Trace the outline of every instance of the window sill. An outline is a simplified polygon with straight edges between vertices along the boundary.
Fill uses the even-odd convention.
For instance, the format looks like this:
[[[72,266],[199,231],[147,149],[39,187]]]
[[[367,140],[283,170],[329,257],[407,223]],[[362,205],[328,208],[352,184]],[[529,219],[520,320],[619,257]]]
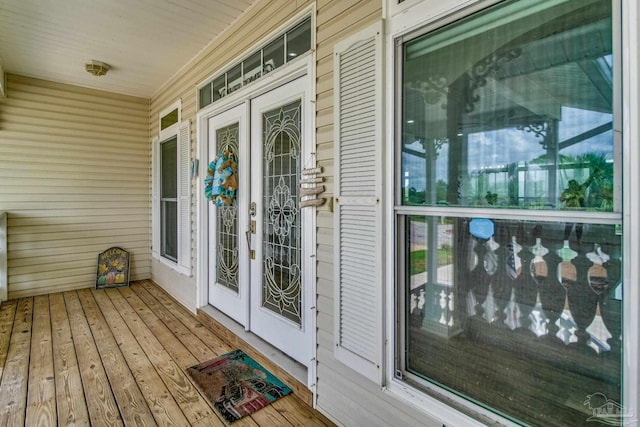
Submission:
[[[167,267],[174,271],[178,272],[178,273],[187,277],[191,277],[192,275],[190,269],[179,265],[175,262],[159,255],[159,254],[153,252],[152,258]]]
[[[458,402],[435,390],[431,390],[427,392],[415,388],[409,384],[392,377],[384,391],[392,397],[405,402],[419,411],[425,414],[425,416],[445,425],[462,425],[472,427],[479,427],[488,425],[503,426],[511,426],[512,424],[500,422],[483,414],[474,412],[469,408]]]

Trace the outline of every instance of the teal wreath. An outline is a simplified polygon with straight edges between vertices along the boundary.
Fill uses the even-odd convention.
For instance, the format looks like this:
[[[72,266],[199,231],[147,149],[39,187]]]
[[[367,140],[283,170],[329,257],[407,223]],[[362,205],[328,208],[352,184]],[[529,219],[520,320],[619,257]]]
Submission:
[[[237,190],[237,157],[232,153],[226,150],[218,153],[215,159],[208,165],[207,176],[204,181],[205,191],[205,196],[210,200],[214,202],[216,206],[231,205],[235,199]]]

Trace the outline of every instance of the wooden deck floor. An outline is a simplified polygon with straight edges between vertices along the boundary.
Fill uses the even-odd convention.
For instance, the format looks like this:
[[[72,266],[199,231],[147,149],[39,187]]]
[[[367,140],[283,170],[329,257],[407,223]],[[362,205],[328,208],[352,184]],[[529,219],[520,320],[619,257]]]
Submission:
[[[6,301],[0,309],[0,426],[31,426],[78,425],[109,426],[127,425],[146,426],[164,425],[183,426],[222,426],[226,425],[187,377],[184,369],[234,349],[150,281],[135,282],[128,288],[101,290],[81,290]],[[325,426],[333,424],[294,395],[290,395],[237,422],[232,426]]]

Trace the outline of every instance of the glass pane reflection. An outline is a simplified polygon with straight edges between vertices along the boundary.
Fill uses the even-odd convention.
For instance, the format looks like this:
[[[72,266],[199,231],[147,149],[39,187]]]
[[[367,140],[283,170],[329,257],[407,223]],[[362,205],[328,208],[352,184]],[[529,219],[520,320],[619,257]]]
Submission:
[[[402,170],[403,204],[568,209],[613,210],[614,153],[613,130],[613,78],[611,1],[531,2],[547,6],[531,7],[531,14],[516,13],[525,3],[511,1],[404,43],[402,138]]]
[[[505,416],[536,425],[555,426],[582,425],[593,412],[582,403],[593,393],[601,393],[616,402],[622,402],[622,331],[621,234],[619,228],[613,225],[417,216],[404,217],[406,228],[405,294],[406,302],[406,370],[417,377],[439,385]]]

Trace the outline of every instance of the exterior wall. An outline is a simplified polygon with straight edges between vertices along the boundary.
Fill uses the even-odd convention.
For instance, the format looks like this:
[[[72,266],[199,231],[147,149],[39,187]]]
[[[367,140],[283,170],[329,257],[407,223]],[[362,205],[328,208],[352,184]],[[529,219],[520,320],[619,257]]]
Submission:
[[[425,425],[425,421],[417,411],[384,393],[376,385],[334,359],[333,351],[333,214],[326,204],[317,211],[318,334],[317,407],[338,424],[354,426],[359,425]],[[314,2],[307,1],[263,1],[258,2],[243,16],[228,29],[222,37],[214,41],[195,58],[183,67],[182,71],[158,90],[151,100],[150,119],[150,135],[158,135],[158,113],[178,99],[182,99],[182,121],[191,120],[192,159],[197,158],[196,121],[197,85],[225,68],[298,13]],[[317,108],[316,115],[317,161],[324,169],[326,196],[332,197],[333,183],[333,48],[335,43],[382,19],[382,0],[357,1],[353,0],[321,0],[316,2],[317,68],[316,72]],[[196,307],[196,279],[179,274],[156,260],[152,260],[152,278],[191,310]],[[196,218],[198,191],[197,182],[199,178],[192,180],[192,272],[196,272],[197,242]]]
[[[148,130],[148,100],[13,75],[8,75],[8,98],[0,100],[0,210],[8,211],[8,297],[12,298],[95,286],[97,254],[112,246],[120,246],[131,252],[131,280],[150,277],[150,157]]]
[[[414,391],[405,385],[391,384],[393,372],[387,372],[385,390],[336,361],[333,355],[333,315],[338,306],[333,298],[333,215],[323,208],[318,213],[318,329],[317,408],[342,425],[354,426],[423,425],[443,426],[445,422],[436,420],[436,414],[446,416],[438,405],[434,405],[431,397]],[[328,175],[333,175],[333,79],[332,48],[335,43],[380,19],[380,11],[372,15],[359,14],[369,6],[379,5],[380,2],[349,2],[339,3],[318,1],[317,102],[317,148],[319,163],[323,165]],[[625,173],[624,181],[625,193],[625,217],[624,230],[626,238],[624,278],[627,283],[638,283],[639,266],[631,261],[636,259],[640,245],[638,241],[639,224],[637,187],[640,182],[638,167],[638,122],[640,90],[638,86],[638,58],[640,54],[640,33],[637,22],[638,12],[637,1],[625,1],[623,28],[630,33],[625,36],[630,45],[630,51],[625,53],[623,68],[626,74],[623,83],[626,93],[624,130],[629,154],[624,163]],[[419,5],[435,16],[446,16],[446,12],[463,4],[477,3],[473,1],[452,0],[442,1],[435,0]],[[639,295],[634,285],[630,294],[625,293],[627,319],[630,331],[637,331],[639,320],[637,313]],[[631,356],[628,362],[628,378],[637,378],[637,365],[638,343],[633,338],[625,346]],[[636,408],[640,407],[638,385],[630,381],[625,390],[627,402]],[[422,26],[424,22],[407,19],[393,27],[395,31]],[[391,348],[395,336],[394,323],[392,319],[387,321],[386,337]],[[328,35],[322,31],[323,26],[328,27],[341,22],[333,27],[344,29],[336,35]],[[450,411],[472,412],[449,400]],[[392,185],[393,173],[385,169],[386,185]],[[391,64],[384,67],[387,72],[386,87],[393,84],[389,72]],[[385,48],[386,58],[390,60],[393,47],[388,44]],[[393,368],[393,354],[386,359],[388,370]],[[392,287],[393,272],[386,281],[385,288]],[[382,316],[391,312],[394,302],[387,301],[387,310]],[[393,225],[393,215],[386,215],[386,225]],[[331,8],[341,8],[340,14],[326,13]],[[393,131],[389,130],[385,140],[392,141]],[[329,177],[328,189],[332,189],[332,181]],[[387,99],[385,106],[392,105],[391,100]],[[360,21],[354,18],[357,14],[362,17]],[[387,116],[394,117],[390,111]]]
[[[182,122],[190,120],[192,159],[196,158],[197,142],[196,137],[197,85],[218,72],[222,71],[234,61],[268,36],[279,27],[313,2],[303,0],[281,0],[275,1],[263,0],[257,2],[241,17],[230,26],[224,34],[213,41],[193,59],[182,67],[180,71],[157,91],[151,99],[149,131],[152,137],[159,135],[159,112],[166,108],[178,99],[182,99]],[[198,182],[203,177],[198,177],[192,180],[191,218],[192,242],[192,275],[188,277],[155,260],[151,262],[152,279],[190,309],[195,311],[197,294],[195,273],[197,266],[197,235],[196,224],[197,198],[202,195],[197,194]]]
[[[318,209],[317,218],[318,233],[317,238],[318,279],[317,286],[318,297],[317,340],[317,408],[339,424],[351,426],[428,425],[429,420],[408,405],[382,391],[380,387],[336,360],[334,356],[334,283],[333,213],[325,206]],[[334,99],[333,50],[335,44],[382,19],[382,0],[356,1],[325,1],[317,1],[317,154],[318,164],[324,167],[327,192],[333,191],[334,159],[333,128],[334,112],[333,105]]]

